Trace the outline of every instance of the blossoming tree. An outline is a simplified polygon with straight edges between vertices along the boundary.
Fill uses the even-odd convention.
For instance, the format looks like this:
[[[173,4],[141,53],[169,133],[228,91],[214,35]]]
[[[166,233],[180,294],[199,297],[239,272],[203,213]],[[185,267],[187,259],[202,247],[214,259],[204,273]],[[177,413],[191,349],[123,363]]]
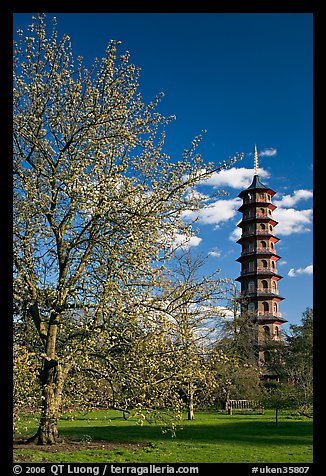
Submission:
[[[27,36],[19,29],[14,46],[14,118],[13,122],[14,180],[14,256],[15,300],[24,302],[26,319],[33,323],[42,347],[42,408],[37,438],[39,444],[53,444],[58,434],[58,419],[64,385],[69,373],[92,340],[116,319],[131,320],[142,314],[142,304],[160,279],[160,259],[169,252],[176,233],[189,234],[191,229],[182,222],[182,211],[204,206],[199,194],[188,194],[192,189],[212,172],[227,167],[227,162],[216,167],[211,164],[204,165],[197,151],[199,135],[178,161],[164,153],[165,127],[174,117],[165,118],[157,110],[161,95],[145,105],[138,90],[139,69],[130,63],[128,52],[118,55],[119,42],[110,40],[102,60],[96,60],[88,69],[81,57],[74,58],[69,36],[58,37],[55,19],[50,33],[44,15],[38,15],[29,26]]]

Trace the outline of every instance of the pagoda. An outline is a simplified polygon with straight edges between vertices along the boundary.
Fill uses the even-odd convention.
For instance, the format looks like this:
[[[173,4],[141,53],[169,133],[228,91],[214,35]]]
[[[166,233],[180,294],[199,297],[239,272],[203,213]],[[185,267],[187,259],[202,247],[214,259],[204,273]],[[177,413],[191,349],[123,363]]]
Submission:
[[[276,251],[276,245],[280,239],[273,233],[278,222],[273,217],[273,211],[277,208],[271,201],[276,192],[262,183],[258,174],[258,152],[255,144],[254,153],[254,176],[251,185],[237,196],[244,200],[239,210],[242,214],[242,218],[238,225],[242,231],[241,238],[237,241],[242,247],[241,256],[236,260],[241,263],[241,275],[236,279],[241,284],[241,315],[245,315],[257,325],[257,355],[259,364],[264,365],[266,358],[264,348],[266,341],[282,341],[280,326],[287,321],[283,319],[278,305],[284,298],[280,296],[278,288],[279,282],[282,278],[277,269],[277,262],[280,258]]]

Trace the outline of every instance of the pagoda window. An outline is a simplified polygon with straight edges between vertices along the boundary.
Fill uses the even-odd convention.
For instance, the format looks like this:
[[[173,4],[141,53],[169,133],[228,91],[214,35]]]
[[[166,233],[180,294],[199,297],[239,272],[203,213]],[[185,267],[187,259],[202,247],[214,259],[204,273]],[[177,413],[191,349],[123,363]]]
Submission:
[[[248,304],[248,312],[255,312],[255,304],[252,302]]]
[[[278,308],[277,303],[274,303],[273,306],[273,310],[276,314],[278,312]]]
[[[267,264],[267,260],[261,260],[262,266],[263,268],[267,268],[268,262]]]
[[[270,330],[269,325],[268,327],[267,325],[263,327],[265,336],[270,336]]]
[[[267,280],[262,280],[262,286],[265,290],[266,289],[268,288],[268,284]]]
[[[255,265],[255,261],[251,260],[253,261],[249,261],[249,271],[254,271]]]
[[[265,241],[261,241],[260,243],[262,248],[266,248],[266,242]]]
[[[268,212],[271,217],[272,213],[270,209],[269,208]]]
[[[272,241],[270,244],[270,246],[273,250],[274,249],[274,245]]]
[[[255,289],[255,282],[253,281],[249,281],[248,284],[248,288],[249,292],[253,292]]]
[[[269,227],[270,232],[273,232],[273,228],[270,224]]]
[[[275,261],[273,260],[271,264],[272,264],[272,268],[275,269]]]
[[[279,337],[279,327],[277,326],[275,326],[275,336],[278,337]]]
[[[277,290],[277,286],[275,281],[273,279],[272,284],[272,288],[274,292]]]
[[[268,193],[267,196],[268,201],[271,201],[271,197]]]
[[[268,312],[269,310],[269,306],[268,302],[263,301],[265,302],[262,303],[264,312]]]
[[[260,213],[264,215],[265,213],[265,209],[264,208],[260,208]]]
[[[265,224],[263,223],[260,224],[260,229],[263,230],[267,229],[266,228]]]
[[[265,196],[265,194],[263,193],[259,193],[259,198],[260,200],[264,200]]]

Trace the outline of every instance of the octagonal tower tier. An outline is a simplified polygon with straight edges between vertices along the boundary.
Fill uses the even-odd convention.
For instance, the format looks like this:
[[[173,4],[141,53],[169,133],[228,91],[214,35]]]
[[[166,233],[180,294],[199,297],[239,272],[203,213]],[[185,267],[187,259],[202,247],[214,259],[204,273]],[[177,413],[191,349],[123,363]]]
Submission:
[[[237,195],[244,201],[238,210],[242,213],[242,219],[238,225],[242,230],[241,238],[237,241],[242,247],[241,256],[236,260],[241,263],[241,275],[235,279],[241,283],[241,295],[244,299],[240,311],[249,315],[258,323],[258,342],[262,342],[268,336],[274,340],[281,340],[280,325],[287,321],[283,319],[279,309],[279,303],[284,299],[279,293],[278,287],[279,281],[282,277],[277,271],[277,262],[280,258],[276,251],[276,245],[279,239],[273,232],[278,222],[273,217],[273,211],[277,208],[271,201],[276,192],[262,183],[258,175],[258,153],[255,145],[255,173],[251,185]]]

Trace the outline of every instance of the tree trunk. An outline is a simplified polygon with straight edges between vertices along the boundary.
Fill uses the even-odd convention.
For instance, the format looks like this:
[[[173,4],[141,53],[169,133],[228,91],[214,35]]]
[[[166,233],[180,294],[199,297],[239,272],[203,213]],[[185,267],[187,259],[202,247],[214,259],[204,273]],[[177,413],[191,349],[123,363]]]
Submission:
[[[71,366],[59,364],[56,360],[45,360],[42,372],[42,408],[39,428],[37,434],[38,439],[37,443],[40,445],[50,445],[56,443],[58,436],[58,421],[62,398],[62,393],[65,380],[70,367]]]
[[[275,413],[275,418],[276,426],[278,426],[278,408],[276,408]]]
[[[191,383],[189,383],[188,388],[188,420],[193,420],[194,418],[194,391],[192,386]]]

